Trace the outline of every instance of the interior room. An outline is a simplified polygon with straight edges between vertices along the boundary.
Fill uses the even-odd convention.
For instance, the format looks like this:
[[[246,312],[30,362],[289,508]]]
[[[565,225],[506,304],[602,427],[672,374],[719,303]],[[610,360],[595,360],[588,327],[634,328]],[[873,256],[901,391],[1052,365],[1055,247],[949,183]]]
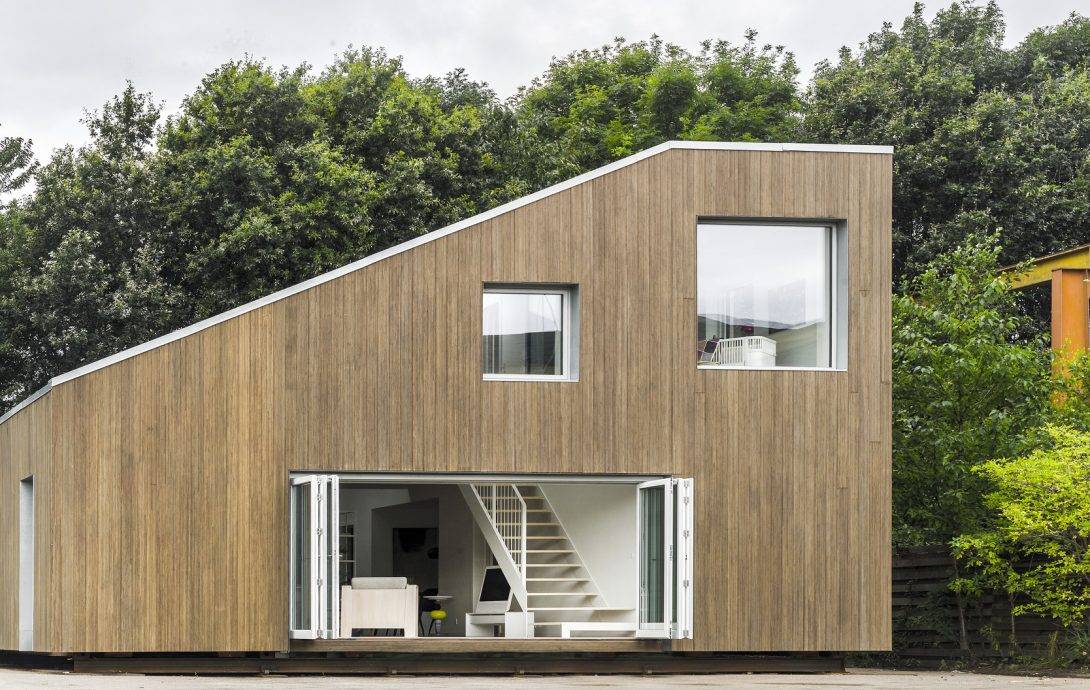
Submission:
[[[637,483],[476,484],[366,481],[344,476],[337,483],[337,554],[330,549],[329,558],[336,558],[337,588],[338,638],[463,636],[550,637],[634,637],[641,597]]]

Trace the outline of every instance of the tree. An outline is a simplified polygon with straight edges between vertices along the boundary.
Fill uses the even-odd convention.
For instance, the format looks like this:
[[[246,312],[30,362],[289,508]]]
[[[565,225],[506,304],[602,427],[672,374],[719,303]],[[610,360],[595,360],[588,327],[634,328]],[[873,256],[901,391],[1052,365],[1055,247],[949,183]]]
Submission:
[[[1090,490],[1090,433],[1050,424],[1047,428],[1047,442],[1025,454],[1006,459],[991,460],[976,467],[974,473],[985,479],[992,488],[985,498],[992,520],[984,527],[953,540],[954,553],[972,569],[971,574],[955,584],[961,591],[975,592],[998,588],[1020,598],[1013,614],[1034,613],[1054,618],[1066,626],[1081,626],[1085,629],[1090,623]]]
[[[6,194],[19,189],[27,183],[33,174],[34,162],[31,141],[22,138],[12,137],[0,137],[0,195]]]
[[[932,256],[958,246],[969,231],[983,227],[999,229],[1004,249],[1001,261],[1007,264],[1090,241],[1090,209],[1088,205],[1090,130],[1087,121],[1087,52],[1083,38],[1090,33],[1090,20],[1074,15],[1059,27],[1037,29],[1016,50],[1003,49],[1004,27],[1002,14],[995,2],[982,5],[957,1],[928,22],[919,3],[897,32],[888,23],[853,51],[843,48],[837,61],[818,64],[808,95],[803,135],[817,141],[894,144],[894,223],[895,276],[901,277],[918,273]]]
[[[398,60],[367,48],[347,51],[317,78],[306,65],[277,71],[252,59],[227,63],[208,76],[184,104],[180,114],[165,124],[153,168],[166,226],[161,238],[165,277],[184,292],[193,319],[216,313],[451,223],[530,191],[536,182],[521,175],[540,175],[546,164],[524,140],[511,113],[498,104],[492,91],[456,72],[443,79],[411,80]]]
[[[736,47],[724,41],[705,41],[697,56],[653,36],[650,40],[632,43],[619,39],[603,48],[575,52],[560,60],[554,60],[545,74],[520,91],[514,101],[521,123],[537,139],[557,144],[563,164],[572,172],[586,171],[670,139],[781,141],[794,139],[801,104],[796,83],[798,71],[792,55],[779,46],[756,47],[756,33],[749,30],[745,44]]]
[[[10,360],[0,372],[0,393],[11,399],[28,395],[53,375],[151,338],[173,325],[177,295],[161,277],[161,255],[153,241],[162,227],[147,166],[159,110],[149,95],[138,93],[130,83],[123,92],[84,119],[92,141],[82,149],[62,148],[36,174],[35,194],[9,209],[0,256],[4,257],[4,291],[0,297],[0,329],[9,341],[0,350]]]
[[[893,436],[894,534],[898,544],[944,544],[957,535],[980,528],[986,519],[986,480],[971,468],[991,458],[1016,455],[1026,448],[1031,432],[1044,422],[1049,400],[1049,363],[1043,339],[1017,340],[1023,321],[1008,283],[996,275],[1000,250],[994,236],[973,236],[962,246],[935,259],[919,276],[908,281],[893,299]]]

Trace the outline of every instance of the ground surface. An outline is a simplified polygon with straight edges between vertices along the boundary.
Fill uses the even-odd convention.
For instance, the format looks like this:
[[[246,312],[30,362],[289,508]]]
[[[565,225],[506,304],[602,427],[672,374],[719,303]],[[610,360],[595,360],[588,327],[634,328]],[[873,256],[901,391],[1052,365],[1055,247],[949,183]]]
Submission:
[[[0,689],[21,688],[142,689],[173,689],[190,688],[219,690],[261,688],[275,689],[304,687],[308,690],[328,688],[501,688],[508,690],[573,687],[578,688],[645,687],[722,687],[741,688],[760,687],[855,688],[955,688],[959,689],[1024,688],[1090,688],[1090,678],[1020,677],[953,672],[852,670],[844,674],[800,675],[778,674],[662,676],[534,676],[450,677],[289,677],[281,676],[247,677],[142,676],[138,675],[92,675],[0,669]]]

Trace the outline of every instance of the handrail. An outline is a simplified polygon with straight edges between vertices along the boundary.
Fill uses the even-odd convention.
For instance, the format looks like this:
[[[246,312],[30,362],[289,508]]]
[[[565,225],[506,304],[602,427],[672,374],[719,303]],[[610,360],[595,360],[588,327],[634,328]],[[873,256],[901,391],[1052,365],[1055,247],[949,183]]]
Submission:
[[[470,485],[498,534],[505,550],[515,565],[525,587],[527,577],[527,509],[525,501],[515,484],[480,483]],[[517,516],[517,520],[506,519]]]

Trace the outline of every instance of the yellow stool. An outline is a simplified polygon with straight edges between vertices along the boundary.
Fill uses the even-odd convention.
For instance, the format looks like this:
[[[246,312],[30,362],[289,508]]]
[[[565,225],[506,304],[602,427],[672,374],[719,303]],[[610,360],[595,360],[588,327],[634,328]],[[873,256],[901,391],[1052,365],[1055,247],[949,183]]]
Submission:
[[[432,610],[429,614],[432,620],[429,626],[429,636],[441,632],[441,623],[447,616],[447,612],[441,609]]]

